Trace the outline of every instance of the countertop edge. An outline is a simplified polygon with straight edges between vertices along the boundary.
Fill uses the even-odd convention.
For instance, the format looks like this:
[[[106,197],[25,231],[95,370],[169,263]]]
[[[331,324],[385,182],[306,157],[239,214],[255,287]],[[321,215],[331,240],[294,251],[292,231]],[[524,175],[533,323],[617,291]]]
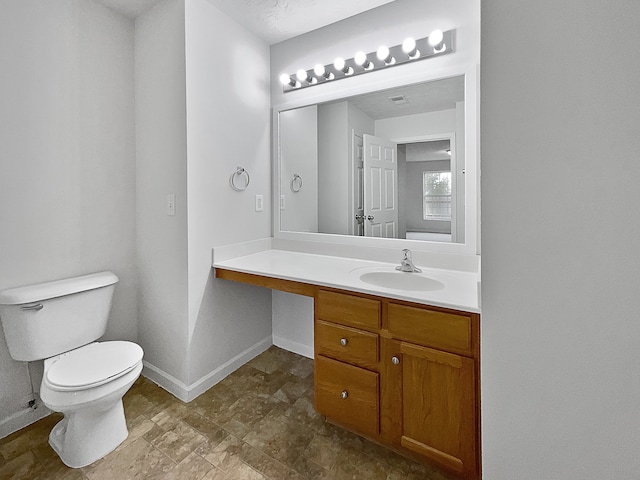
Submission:
[[[369,288],[363,284],[352,282],[328,281],[320,279],[311,278],[307,276],[298,276],[271,269],[248,267],[237,263],[246,263],[247,257],[261,254],[268,256],[273,250],[267,248],[234,258],[228,258],[222,261],[212,263],[213,268],[233,271],[270,278],[308,284],[316,286],[336,289],[421,304],[461,311],[480,314],[480,282],[478,278],[474,284],[475,292],[475,305],[464,301],[456,302],[440,300],[436,298],[425,298],[410,294],[406,294],[401,291],[382,287],[378,288]],[[301,253],[276,250],[281,256],[290,253],[295,257],[302,255],[306,257],[329,257],[322,255]],[[363,260],[355,260],[344,268],[347,273],[355,263],[358,267],[363,263],[368,263],[372,265],[382,265],[382,263]],[[448,274],[454,276],[460,274],[451,270]],[[245,260],[239,262],[240,258]],[[392,264],[385,264],[386,267]]]

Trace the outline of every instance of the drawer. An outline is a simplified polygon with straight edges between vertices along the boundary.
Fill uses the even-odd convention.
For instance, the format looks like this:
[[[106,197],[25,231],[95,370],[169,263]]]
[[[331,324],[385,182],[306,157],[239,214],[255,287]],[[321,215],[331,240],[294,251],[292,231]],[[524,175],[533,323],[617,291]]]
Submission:
[[[319,354],[333,358],[373,369],[377,369],[379,357],[379,336],[373,333],[327,322],[318,319],[315,324],[315,351]]]
[[[317,318],[349,326],[358,327],[369,329],[376,329],[380,328],[380,313],[381,309],[380,302],[375,300],[350,295],[331,292],[320,289],[317,293],[315,305]]]
[[[353,429],[358,432],[372,436],[379,435],[379,374],[322,356],[318,355],[315,362],[315,404],[317,411],[339,424]]]
[[[463,353],[473,354],[471,320],[470,316],[460,315],[412,307],[390,303],[388,307],[388,323],[389,331],[394,338],[431,347]]]

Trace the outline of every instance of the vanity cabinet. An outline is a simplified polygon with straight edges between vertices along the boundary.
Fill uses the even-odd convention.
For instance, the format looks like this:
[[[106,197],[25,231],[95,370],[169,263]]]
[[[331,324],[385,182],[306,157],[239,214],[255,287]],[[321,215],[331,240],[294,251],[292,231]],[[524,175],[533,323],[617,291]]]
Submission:
[[[383,298],[319,289],[315,299],[315,408],[333,422],[420,460],[435,463],[468,479],[479,479],[479,367],[478,363],[479,315],[436,308]]]
[[[464,479],[475,480],[480,478],[479,342],[480,314],[435,307],[383,297],[216,268],[216,277],[281,290],[314,298],[315,409],[332,422],[415,459],[444,467]]]

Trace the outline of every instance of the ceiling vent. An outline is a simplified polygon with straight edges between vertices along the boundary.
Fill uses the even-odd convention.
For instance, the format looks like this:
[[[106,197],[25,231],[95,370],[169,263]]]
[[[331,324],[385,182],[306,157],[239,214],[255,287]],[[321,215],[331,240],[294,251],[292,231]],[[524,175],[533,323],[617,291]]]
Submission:
[[[404,95],[399,95],[395,96],[389,97],[389,100],[393,102],[393,103],[397,105],[404,104],[408,103],[408,101]]]

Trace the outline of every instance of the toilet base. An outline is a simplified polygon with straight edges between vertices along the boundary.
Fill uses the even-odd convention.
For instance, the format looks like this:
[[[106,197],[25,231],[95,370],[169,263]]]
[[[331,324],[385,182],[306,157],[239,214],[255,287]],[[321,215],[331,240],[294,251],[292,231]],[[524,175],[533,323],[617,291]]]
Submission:
[[[90,409],[84,409],[66,413],[64,418],[54,426],[49,436],[49,443],[65,465],[74,468],[80,468],[88,465],[107,455],[118,447],[128,437],[128,430],[126,424],[122,400],[119,400],[109,408],[100,410]]]

